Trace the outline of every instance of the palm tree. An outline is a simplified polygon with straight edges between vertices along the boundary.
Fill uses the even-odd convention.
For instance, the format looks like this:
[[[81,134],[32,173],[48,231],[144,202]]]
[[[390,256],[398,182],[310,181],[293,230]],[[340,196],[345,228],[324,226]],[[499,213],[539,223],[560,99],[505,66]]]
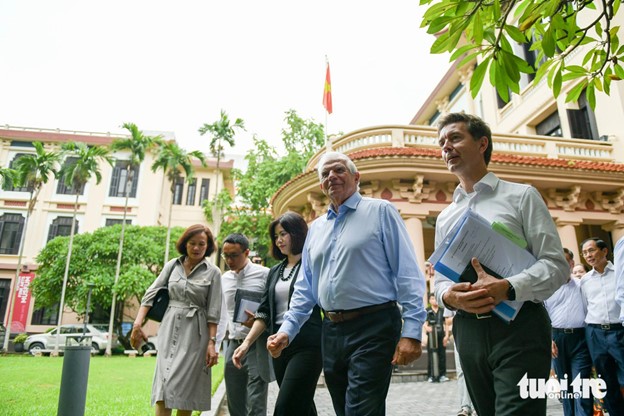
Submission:
[[[105,161],[112,166],[113,160],[109,155],[109,151],[106,147],[92,146],[88,146],[84,143],[80,142],[68,142],[62,145],[63,155],[67,156],[65,163],[60,170],[60,174],[65,184],[70,185],[76,196],[71,228],[66,265],[64,273],[59,312],[59,326],[62,322],[64,305],[64,301],[70,265],[79,197],[88,181],[94,176],[98,185],[102,178],[100,167],[100,162]],[[58,353],[59,339],[59,331],[57,331],[57,340],[54,352]]]
[[[32,154],[25,154],[14,161],[14,169],[2,169],[2,179],[7,182],[15,180],[16,183],[26,185],[30,193],[23,230],[20,238],[20,242],[15,281],[18,281],[21,268],[29,218],[35,206],[42,187],[48,180],[52,176],[57,177],[58,173],[58,166],[60,159],[60,154],[52,151],[47,152],[41,142],[32,142],[36,152]],[[8,344],[13,314],[13,302],[16,296],[11,296],[9,300],[9,315],[8,324],[4,341],[3,351],[8,351]]]
[[[199,133],[203,135],[210,132],[211,136],[209,147],[211,153],[217,160],[216,170],[217,175],[217,179],[215,187],[215,199],[218,194],[218,181],[220,170],[220,160],[224,155],[224,147],[222,141],[232,147],[235,143],[234,137],[236,133],[236,128],[245,131],[244,121],[238,117],[232,125],[229,118],[224,110],[221,110],[220,119],[212,124],[205,123],[202,127],[199,128]]]
[[[130,189],[132,189],[132,183],[134,179],[135,171],[135,166],[139,166],[144,160],[147,151],[154,146],[161,143],[161,136],[152,137],[143,134],[134,123],[124,123],[122,127],[130,132],[130,137],[123,139],[115,139],[111,145],[111,151],[115,152],[118,151],[130,152],[130,159],[128,162],[126,178],[124,182],[124,189],[125,203],[122,224],[114,282],[113,294],[110,315],[109,327],[108,331],[112,336],[116,307],[116,286],[119,279],[124,240],[129,193],[128,185],[130,182]],[[113,337],[109,336],[105,354],[109,357],[112,353],[112,343]]]
[[[194,172],[192,165],[192,159],[197,159],[205,168],[206,164],[205,155],[199,151],[194,151],[188,152],[181,148],[173,141],[162,143],[155,160],[151,168],[153,172],[162,170],[169,181],[172,194],[169,210],[167,229],[166,245],[164,261],[165,264],[169,259],[170,230],[172,209],[175,196],[175,186],[181,176],[180,168],[187,177],[187,182],[191,182],[193,178]]]

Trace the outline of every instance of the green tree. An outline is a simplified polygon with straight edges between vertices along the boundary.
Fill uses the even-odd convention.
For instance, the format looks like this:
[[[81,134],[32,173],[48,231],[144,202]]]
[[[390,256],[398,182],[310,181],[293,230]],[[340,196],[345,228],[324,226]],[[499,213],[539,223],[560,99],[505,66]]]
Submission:
[[[59,311],[59,324],[62,323],[65,295],[71,258],[79,196],[84,191],[85,185],[94,175],[96,179],[96,184],[99,184],[102,178],[100,168],[100,163],[104,161],[112,165],[112,159],[108,153],[108,149],[104,147],[94,146],[89,146],[81,142],[67,142],[62,145],[63,156],[66,156],[65,162],[60,171],[60,174],[65,184],[70,185],[76,196],[69,241],[69,246],[67,255],[62,287]],[[56,341],[55,352],[58,352],[58,348],[59,340]]]
[[[124,212],[121,227],[117,263],[115,271],[115,278],[114,283],[117,284],[119,277],[124,246],[124,241],[129,193],[128,185],[132,190],[132,184],[137,167],[141,165],[145,158],[146,152],[154,146],[162,143],[161,136],[152,137],[143,134],[134,123],[124,123],[122,127],[130,132],[130,137],[121,139],[114,140],[111,145],[111,151],[116,152],[130,152],[130,158],[128,162],[127,171],[123,187],[123,192],[125,199]],[[110,315],[109,328],[109,333],[113,333],[113,327],[116,311],[116,295],[113,293]],[[112,352],[112,337],[110,337],[106,350],[106,355],[110,356]],[[119,311],[119,315],[123,317],[123,304]]]
[[[286,152],[285,156],[280,156],[277,150],[262,139],[254,136],[252,149],[246,153],[247,168],[245,173],[235,169],[233,173],[237,183],[237,197],[241,200],[242,204],[233,204],[231,199],[220,193],[217,201],[225,211],[225,220],[222,224],[219,236],[225,236],[233,232],[243,233],[253,241],[253,247],[261,257],[267,259],[270,240],[268,233],[268,226],[272,220],[270,209],[270,200],[273,195],[283,184],[304,171],[308,160],[324,145],[324,134],[323,125],[310,120],[304,120],[292,109],[285,113],[286,128],[282,129],[282,139]],[[208,218],[210,207],[204,211]]]
[[[80,316],[84,316],[88,289],[87,284],[93,282],[92,305],[97,305],[102,311],[106,311],[112,303],[113,295],[118,299],[139,302],[148,286],[152,283],[163,267],[162,260],[167,231],[166,227],[154,226],[127,226],[125,230],[126,238],[133,242],[125,247],[124,256],[127,266],[123,268],[117,282],[113,278],[116,267],[121,229],[121,224],[110,227],[102,227],[91,233],[80,233],[74,237],[74,256],[82,260],[70,264],[66,289],[66,306]],[[59,236],[48,242],[38,255],[37,260],[39,266],[38,275],[31,286],[37,307],[53,306],[59,302],[59,294],[62,290],[61,281],[57,278],[63,273],[69,249],[70,236]],[[171,232],[173,239],[170,249],[175,250],[175,242],[183,232],[182,227],[172,227]],[[122,314],[115,318],[114,331],[121,336]]]
[[[514,55],[512,43],[527,45],[533,50],[538,52],[536,63],[543,62],[538,68],[534,81],[536,85],[544,75],[555,97],[560,94],[563,82],[580,79],[579,83],[567,93],[566,101],[576,101],[584,90],[591,106],[595,107],[595,90],[610,94],[611,81],[624,79],[624,69],[620,63],[624,57],[624,45],[620,45],[618,33],[620,27],[613,25],[613,20],[620,7],[620,0],[604,0],[598,3],[587,0],[508,0],[500,1],[420,0],[420,5],[429,5],[421,25],[431,34],[439,34],[431,48],[432,53],[450,52],[452,61],[462,59],[462,65],[480,57],[480,61],[473,73],[469,88],[474,98],[477,94],[488,72],[490,82],[505,101],[509,100],[509,90],[519,94],[520,73],[532,73],[536,70],[524,60]],[[566,59],[576,50],[586,44],[582,65],[573,65]]]
[[[43,184],[47,183],[51,176],[56,177],[58,173],[60,154],[53,151],[47,152],[41,142],[33,142],[35,153],[29,154],[25,154],[15,160],[14,166],[14,170],[11,170],[9,180],[14,180],[19,184],[26,184],[29,191],[29,201],[27,207],[26,216],[20,242],[15,278],[16,283],[18,281],[23,259],[23,252],[25,245],[25,241],[30,217],[36,203]],[[13,314],[13,303],[16,295],[12,295],[9,299],[9,316],[3,348],[7,352]]]
[[[204,154],[199,151],[194,151],[188,152],[180,147],[173,141],[163,143],[160,147],[151,169],[155,172],[161,169],[170,183],[170,187],[172,195],[170,203],[167,228],[169,230],[171,227],[171,216],[175,194],[175,185],[181,177],[182,170],[190,184],[194,175],[194,170],[192,165],[193,159],[197,159],[205,168],[206,164],[206,159]],[[168,231],[165,251],[164,264],[169,260],[169,249],[170,233]]]
[[[1,168],[0,166],[0,185],[4,186],[8,185],[12,185],[17,182],[16,181],[16,177],[17,173],[14,169],[8,168]]]
[[[228,144],[232,148],[235,143],[236,130],[245,130],[243,119],[237,118],[232,125],[228,116],[224,110],[221,110],[220,119],[211,124],[205,123],[198,131],[202,136],[207,133],[211,134],[209,146],[210,152],[217,160],[216,168],[215,199],[219,196],[220,161],[224,154],[224,144]],[[209,215],[212,219],[213,229],[214,234],[218,234],[221,226],[221,221],[223,210],[218,202],[210,205],[214,211]]]

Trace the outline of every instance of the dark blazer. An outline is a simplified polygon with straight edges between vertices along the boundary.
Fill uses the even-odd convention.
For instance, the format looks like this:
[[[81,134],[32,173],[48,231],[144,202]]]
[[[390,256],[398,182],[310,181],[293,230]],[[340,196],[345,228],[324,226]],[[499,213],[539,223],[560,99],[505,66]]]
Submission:
[[[279,278],[279,270],[282,266],[282,262],[271,268],[269,272],[266,289],[256,314],[256,318],[264,320],[267,326],[267,330],[269,334],[274,334],[279,328],[275,322],[276,317],[275,294],[275,287]],[[290,348],[295,344],[304,347],[316,347],[320,348],[321,342],[321,330],[322,324],[321,311],[319,306],[315,305],[310,317],[302,327],[299,333],[289,345]],[[290,280],[289,303],[294,290],[294,286],[297,276],[295,276]]]

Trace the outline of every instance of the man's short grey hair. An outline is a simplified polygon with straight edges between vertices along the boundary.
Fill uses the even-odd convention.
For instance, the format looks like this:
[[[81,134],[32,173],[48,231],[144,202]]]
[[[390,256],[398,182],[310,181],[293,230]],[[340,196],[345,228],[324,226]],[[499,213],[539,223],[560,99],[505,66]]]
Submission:
[[[347,167],[352,174],[354,174],[358,172],[357,168],[353,161],[346,155],[342,153],[338,152],[327,152],[322,155],[318,163],[317,167],[317,171],[319,180],[322,180],[322,171],[325,164],[329,161],[334,161],[338,160],[344,162]]]

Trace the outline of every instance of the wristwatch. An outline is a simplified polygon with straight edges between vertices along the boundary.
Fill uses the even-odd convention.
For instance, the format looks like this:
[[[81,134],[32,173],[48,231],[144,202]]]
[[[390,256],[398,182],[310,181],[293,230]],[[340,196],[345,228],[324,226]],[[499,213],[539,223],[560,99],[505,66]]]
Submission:
[[[507,296],[508,300],[513,301],[515,301],[516,297],[516,294],[515,289],[511,282],[508,281],[509,286],[507,292]]]
[[[213,336],[209,338],[209,340],[214,342],[216,345],[217,340],[216,336]]]

